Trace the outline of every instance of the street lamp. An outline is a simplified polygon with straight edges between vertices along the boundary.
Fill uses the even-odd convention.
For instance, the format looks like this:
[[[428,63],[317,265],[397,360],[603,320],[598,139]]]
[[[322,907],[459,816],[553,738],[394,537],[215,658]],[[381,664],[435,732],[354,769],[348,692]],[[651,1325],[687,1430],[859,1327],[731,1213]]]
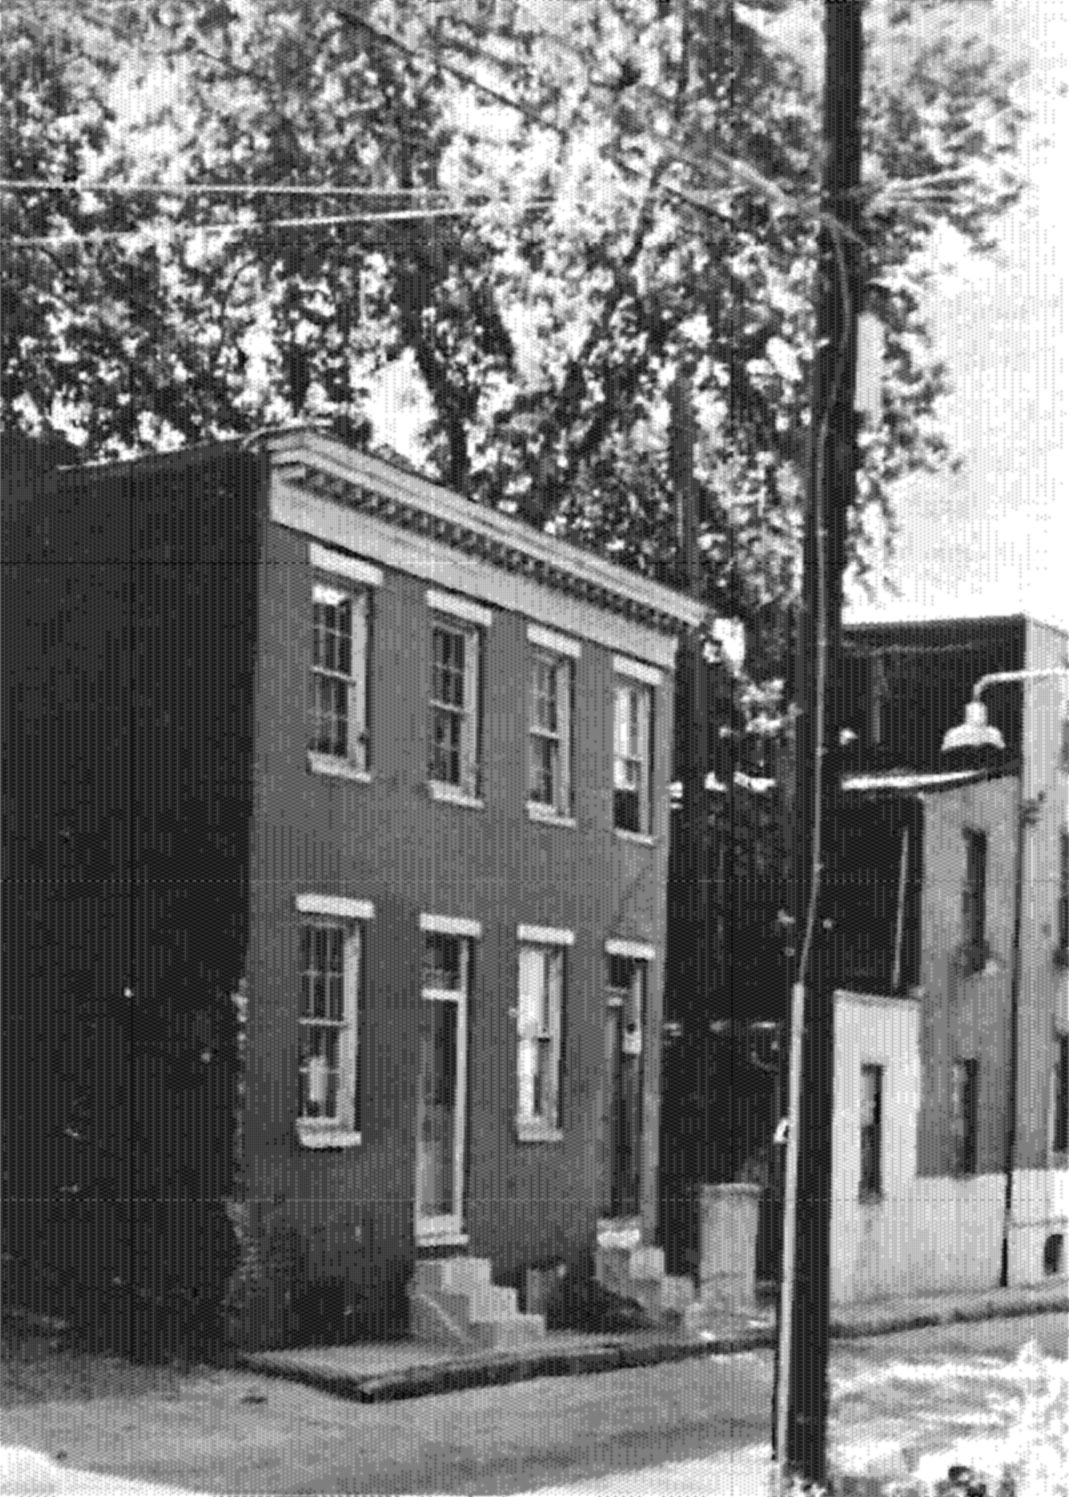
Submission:
[[[1003,1288],[1009,1287],[1011,1234],[1014,1203],[1014,1178],[1017,1150],[1018,1077],[1020,1042],[1021,955],[1026,831],[1036,820],[1043,797],[1042,790],[1036,800],[1025,802],[1023,774],[1019,782],[1017,817],[1009,1007],[1009,1042],[1003,1219],[999,1284]],[[972,700],[967,704],[964,722],[946,733],[942,746],[943,752],[965,749],[1006,748],[1003,736],[997,728],[988,724],[986,710],[981,700],[982,693],[990,684],[1062,677],[1069,682],[1069,666],[992,673],[979,679],[973,689]]]
[[[942,747],[944,753],[957,750],[991,748],[1001,752],[1005,747],[1004,739],[998,728],[988,724],[986,708],[981,699],[982,694],[991,684],[1024,681],[1059,676],[1069,677],[1069,667],[1053,667],[992,673],[981,677],[975,684],[970,702],[966,705],[964,722],[950,729],[944,736]]]

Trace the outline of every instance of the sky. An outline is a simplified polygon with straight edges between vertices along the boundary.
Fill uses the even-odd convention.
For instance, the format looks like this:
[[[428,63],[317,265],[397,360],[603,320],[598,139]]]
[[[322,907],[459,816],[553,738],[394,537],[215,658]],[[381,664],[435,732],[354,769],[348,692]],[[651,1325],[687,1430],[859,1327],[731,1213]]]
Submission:
[[[1033,67],[1026,92],[1036,117],[1024,150],[1030,185],[1025,198],[1004,220],[996,257],[959,261],[940,277],[928,307],[935,342],[948,364],[955,390],[945,409],[949,435],[963,457],[961,472],[907,480],[896,493],[901,536],[890,572],[901,596],[888,593],[850,611],[850,617],[948,617],[1021,612],[1069,630],[1069,322],[1066,305],[1069,279],[1069,7],[1064,0],[997,0],[1004,24],[1014,27],[1025,44]]]

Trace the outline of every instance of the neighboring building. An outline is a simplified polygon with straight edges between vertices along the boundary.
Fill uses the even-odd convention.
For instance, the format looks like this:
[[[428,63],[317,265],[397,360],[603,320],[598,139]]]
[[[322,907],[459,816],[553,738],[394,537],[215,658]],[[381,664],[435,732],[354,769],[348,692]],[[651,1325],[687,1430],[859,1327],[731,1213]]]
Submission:
[[[881,806],[882,825],[895,813],[903,827],[899,915],[893,927],[885,912],[896,904],[892,866],[883,872],[882,946],[902,944],[898,983],[868,979],[856,953],[875,950],[854,922],[839,978],[844,989],[837,1018],[836,1208],[832,1290],[838,1299],[897,1292],[1029,1283],[1065,1270],[1065,1235],[1069,1225],[1069,1155],[1065,1133],[1069,1005],[1069,681],[1064,675],[991,686],[984,695],[990,721],[1005,736],[1005,753],[943,755],[945,731],[959,723],[975,682],[988,673],[1058,669],[1069,665],[1069,635],[1018,615],[999,619],[857,626],[847,631],[846,722],[858,735],[845,784]],[[859,854],[843,866],[844,882],[874,860]],[[870,1190],[873,1148],[883,1180]]]
[[[990,721],[1005,735],[1004,753],[943,755],[943,736],[961,721],[975,683],[986,673],[1059,668],[1069,659],[1066,634],[1022,617],[857,626],[845,630],[842,724],[853,735],[844,746],[840,838],[830,863],[836,915],[838,987],[832,1291],[836,1300],[999,1284],[1006,1237],[1009,1283],[1026,1283],[1065,1269],[1064,1241],[1069,1213],[1069,747],[1064,677],[993,685],[984,695]],[[776,913],[786,905],[782,825],[775,784],[770,778],[740,775],[709,780],[710,887],[720,958],[704,1007],[693,1013],[669,990],[666,1015],[690,1032],[669,1047],[662,1147],[666,1197],[683,1198],[687,1179],[771,1178],[771,1132],[783,1106],[774,1042],[785,1033],[791,971]],[[767,1210],[759,1255],[759,1277],[774,1274],[778,1227]],[[1023,849],[1019,937],[1014,936],[1018,846]],[[1009,1230],[1005,1230],[1008,1162],[1013,1157]],[[705,1046],[700,1067],[687,1062],[696,1045]],[[677,1223],[662,1209],[669,1236]]]
[[[677,637],[702,611],[687,599],[308,428],[133,462],[59,471],[11,498],[6,556],[5,922],[7,1219],[20,1206],[22,1253],[72,1227],[71,1178],[109,1182],[78,1229],[136,1281],[193,1282],[197,1242],[177,1231],[194,1258],[148,1269],[137,1258],[198,1200],[225,1201],[245,1240],[245,1340],[279,1344],[316,1333],[335,1340],[403,1325],[415,1264],[417,1321],[426,1334],[479,1333],[485,1344],[538,1329],[485,1280],[522,1288],[527,1270],[547,1262],[590,1263],[600,1221],[625,1222],[648,1242],[655,1226],[672,689]],[[235,1014],[244,1018],[240,1091],[230,1064]],[[94,1167],[71,1165],[72,1133],[93,1141]]]

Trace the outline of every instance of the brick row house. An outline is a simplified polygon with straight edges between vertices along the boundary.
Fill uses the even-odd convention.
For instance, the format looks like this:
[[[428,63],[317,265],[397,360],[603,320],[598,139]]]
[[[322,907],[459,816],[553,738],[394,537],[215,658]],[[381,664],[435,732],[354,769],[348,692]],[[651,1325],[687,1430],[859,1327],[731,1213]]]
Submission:
[[[9,485],[6,525],[5,951],[8,1030],[4,1186],[15,1254],[53,1242],[42,1258],[60,1264],[74,1237],[138,1289],[197,1280],[194,1201],[223,1201],[243,1244],[237,1334],[249,1345],[412,1329],[432,1339],[495,1345],[541,1333],[539,1317],[519,1314],[516,1293],[541,1264],[592,1266],[600,1229],[620,1228],[648,1278],[656,1219],[662,998],[673,675],[679,632],[700,618],[698,604],[310,428],[121,464],[62,469]]]

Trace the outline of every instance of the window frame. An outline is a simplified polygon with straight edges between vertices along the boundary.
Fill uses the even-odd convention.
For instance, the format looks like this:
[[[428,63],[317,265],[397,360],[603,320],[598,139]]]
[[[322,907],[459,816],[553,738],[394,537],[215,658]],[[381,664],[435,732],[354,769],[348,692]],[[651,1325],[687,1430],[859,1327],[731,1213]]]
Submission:
[[[884,1141],[883,1134],[885,1065],[864,1062],[861,1066],[861,1084],[859,1122],[860,1147],[858,1196],[862,1202],[882,1201],[884,1193]],[[869,1110],[868,1080],[874,1077],[875,1083],[870,1118],[866,1116]],[[866,1135],[872,1136],[872,1146],[866,1150]]]
[[[1055,1052],[1052,1079],[1051,1152],[1060,1155],[1069,1154],[1069,1031],[1056,1028],[1054,1037]]]
[[[521,926],[518,934],[515,1074],[517,1088],[515,1114],[516,1137],[520,1143],[561,1142],[564,1135],[564,1115],[563,1096],[565,1073],[564,1059],[569,947],[574,941],[574,933]],[[525,966],[529,973],[537,961],[541,967],[537,1005],[544,1020],[536,1032],[524,1033],[533,1027],[525,1019],[525,1002],[529,995],[525,983]],[[538,1057],[548,1051],[553,1082],[551,1111],[535,1110],[537,1076],[542,1072]]]
[[[961,909],[963,962],[967,976],[982,971],[988,961],[989,951],[987,936],[987,899],[989,864],[989,837],[986,828],[964,827],[962,833],[965,852],[965,866],[963,875]]]
[[[978,1172],[979,1086],[979,1062],[975,1057],[957,1059],[953,1062],[951,1076],[951,1126],[954,1148],[954,1173],[961,1178],[973,1178]]]
[[[328,1117],[311,1117],[302,1112],[300,1079],[297,1086],[296,1127],[299,1142],[307,1148],[339,1148],[361,1144],[364,1099],[360,1073],[362,1055],[361,1034],[364,1013],[363,990],[365,924],[374,911],[366,902],[328,896],[299,896],[297,901],[298,923],[298,954],[303,946],[305,929],[326,929],[342,931],[342,985],[343,1009],[340,1021],[304,1015],[302,987],[307,969],[299,967],[297,1025],[298,1031],[309,1028],[332,1029],[339,1031],[338,1100],[335,1114]],[[301,1062],[298,1044],[298,1076],[307,1069]]]
[[[485,630],[480,624],[454,614],[436,610],[431,618],[431,674],[427,699],[428,727],[427,782],[434,797],[475,804],[482,804],[482,683]],[[435,640],[439,631],[447,632],[464,641],[461,705],[440,700],[435,695],[435,675],[437,663]],[[435,772],[436,737],[435,729],[438,713],[447,713],[459,719],[458,777],[456,781],[439,777]]]
[[[535,644],[531,651],[528,670],[528,744],[527,807],[532,818],[567,822],[573,819],[573,774],[572,770],[575,698],[573,657],[545,645]],[[534,793],[535,764],[534,753],[536,742],[547,742],[556,748],[556,754],[551,777],[550,798],[546,801]],[[537,672],[541,666],[551,672],[553,703],[556,716],[556,732],[539,725],[535,708],[538,697],[536,690]]]
[[[613,713],[613,829],[618,835],[648,841],[653,837],[653,734],[655,685],[651,680],[617,670],[614,682]],[[637,826],[623,825],[620,814],[620,796],[637,796]],[[628,712],[627,733],[634,726],[636,743],[624,742],[621,703],[624,698],[633,696],[636,706],[634,715]],[[638,783],[635,787],[621,783],[621,765],[638,765]],[[635,752],[620,752],[634,747]]]
[[[309,728],[308,759],[310,767],[319,772],[357,779],[369,779],[371,774],[371,746],[369,699],[373,579],[346,575],[339,562],[336,570],[330,570],[330,563],[317,555],[314,560],[312,587],[312,635],[309,674]],[[316,661],[317,610],[320,605],[338,607],[347,602],[350,608],[349,673],[329,669]],[[344,693],[347,745],[344,753],[323,747],[318,684],[319,679],[341,682]]]

